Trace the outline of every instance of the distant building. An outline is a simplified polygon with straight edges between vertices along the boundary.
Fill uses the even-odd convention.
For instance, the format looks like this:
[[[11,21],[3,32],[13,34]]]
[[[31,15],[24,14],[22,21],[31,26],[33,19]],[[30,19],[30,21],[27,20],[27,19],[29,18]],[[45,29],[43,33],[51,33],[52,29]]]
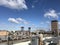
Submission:
[[[0,30],[0,39],[3,40],[7,40],[8,38],[9,32],[4,30]]]
[[[54,36],[58,36],[58,21],[56,20],[52,20],[51,23],[51,29],[52,33]]]
[[[28,27],[29,34],[30,36],[31,28],[31,27]]]
[[[42,33],[43,35],[45,32],[45,30],[36,30],[33,32],[37,35]]]
[[[24,27],[22,25],[21,30],[22,31],[24,31]]]
[[[0,30],[0,36],[6,36],[10,33],[9,32],[4,30]]]
[[[14,35],[14,39],[20,39],[25,38],[29,38],[29,34],[30,36],[29,31],[15,31]]]

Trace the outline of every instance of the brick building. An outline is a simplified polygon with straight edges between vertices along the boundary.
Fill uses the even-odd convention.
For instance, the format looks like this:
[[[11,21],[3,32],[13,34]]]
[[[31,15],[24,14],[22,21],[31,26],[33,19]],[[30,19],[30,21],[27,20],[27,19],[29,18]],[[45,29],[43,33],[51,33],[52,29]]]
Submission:
[[[56,20],[52,20],[51,23],[51,29],[52,33],[54,36],[58,36],[58,21]]]

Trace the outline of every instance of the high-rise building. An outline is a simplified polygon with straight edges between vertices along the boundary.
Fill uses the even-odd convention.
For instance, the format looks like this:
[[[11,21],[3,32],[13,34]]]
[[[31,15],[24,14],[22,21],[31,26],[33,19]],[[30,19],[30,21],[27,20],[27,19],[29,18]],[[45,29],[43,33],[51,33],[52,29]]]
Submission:
[[[51,23],[51,29],[52,33],[54,36],[58,36],[58,21],[56,20],[52,20]]]

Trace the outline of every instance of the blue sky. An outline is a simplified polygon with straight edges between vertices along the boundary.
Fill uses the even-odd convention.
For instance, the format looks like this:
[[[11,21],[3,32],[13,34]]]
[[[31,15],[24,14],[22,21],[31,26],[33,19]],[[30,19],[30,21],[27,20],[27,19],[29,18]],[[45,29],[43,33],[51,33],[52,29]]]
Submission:
[[[5,30],[3,29],[8,30],[20,30],[21,25],[22,26],[26,27],[25,28],[26,31],[28,27],[32,27],[32,30],[35,30],[37,28],[35,27],[42,29],[42,28],[46,29],[50,29],[50,21],[54,19],[58,19],[56,20],[60,21],[60,0],[1,0],[0,3],[0,30]],[[60,25],[60,22],[59,23]]]

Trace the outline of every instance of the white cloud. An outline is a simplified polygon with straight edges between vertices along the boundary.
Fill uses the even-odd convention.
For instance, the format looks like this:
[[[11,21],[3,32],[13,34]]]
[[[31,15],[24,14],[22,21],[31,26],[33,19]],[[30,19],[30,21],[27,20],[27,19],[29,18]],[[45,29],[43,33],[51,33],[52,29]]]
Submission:
[[[24,20],[24,24],[29,24],[29,22],[25,21]]]
[[[20,23],[14,18],[9,18],[8,20],[9,22],[18,23],[16,24]]]
[[[36,6],[32,5],[32,9],[33,8]]]
[[[24,21],[24,19],[20,18],[16,18],[16,20],[20,21]]]
[[[50,17],[54,18],[58,18],[60,13],[57,13],[56,10],[52,10],[54,9],[48,11],[44,14],[44,18],[45,17],[51,18]]]
[[[27,9],[27,6],[25,0],[0,0],[0,6],[3,6],[14,9]]]
[[[29,22],[21,18],[17,18],[15,19],[25,24],[29,24]]]
[[[21,18],[9,18],[8,21],[11,22],[19,24],[19,23],[28,24],[29,24],[29,22]]]
[[[60,25],[60,22],[57,23]]]
[[[43,25],[44,23],[45,22],[41,22],[39,23]]]
[[[50,24],[50,21],[45,21],[47,22],[40,22],[40,25],[49,24]]]
[[[50,22],[48,21],[45,22],[48,24],[50,24]]]

